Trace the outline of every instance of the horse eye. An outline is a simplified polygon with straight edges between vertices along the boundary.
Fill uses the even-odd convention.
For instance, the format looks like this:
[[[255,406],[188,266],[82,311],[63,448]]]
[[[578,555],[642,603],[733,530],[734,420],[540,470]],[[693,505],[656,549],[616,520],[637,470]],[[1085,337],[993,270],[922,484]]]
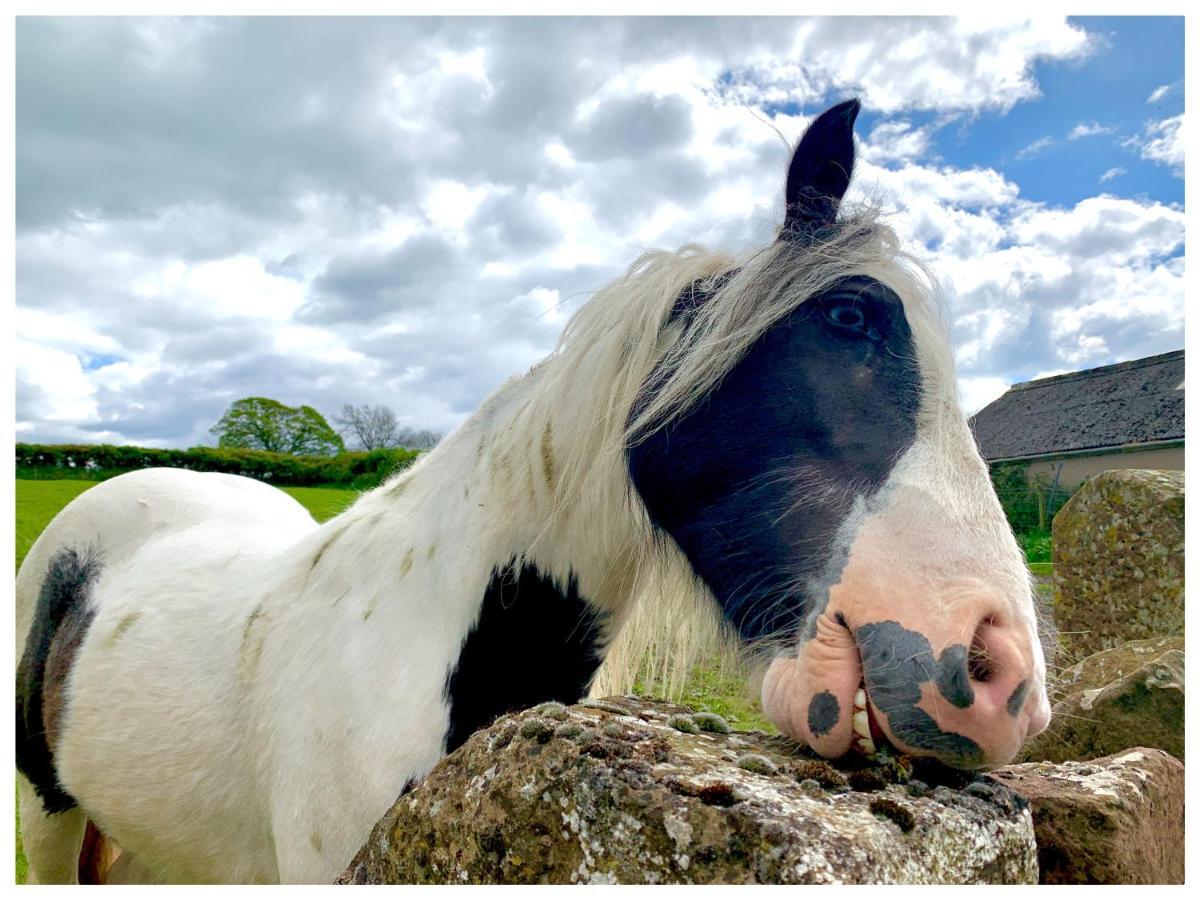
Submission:
[[[827,318],[834,324],[842,328],[864,332],[868,329],[865,316],[863,312],[857,305],[839,304],[832,305],[826,309]]]

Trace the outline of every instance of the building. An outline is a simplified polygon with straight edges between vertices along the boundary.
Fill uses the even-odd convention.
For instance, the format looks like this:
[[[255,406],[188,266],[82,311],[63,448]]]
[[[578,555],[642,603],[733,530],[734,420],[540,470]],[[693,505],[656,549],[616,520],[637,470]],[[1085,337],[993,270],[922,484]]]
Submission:
[[[970,422],[983,456],[990,463],[1013,462],[1025,464],[1029,481],[1042,474],[1047,481],[1069,488],[1104,470],[1120,468],[1184,469],[1184,350],[1180,350],[1137,360],[1015,384],[1006,393],[973,416]]]

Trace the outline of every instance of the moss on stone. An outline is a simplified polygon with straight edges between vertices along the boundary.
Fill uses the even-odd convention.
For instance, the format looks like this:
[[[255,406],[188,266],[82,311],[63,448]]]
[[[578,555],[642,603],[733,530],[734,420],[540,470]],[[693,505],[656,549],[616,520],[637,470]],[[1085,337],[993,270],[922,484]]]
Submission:
[[[762,775],[774,775],[778,773],[778,767],[768,758],[760,754],[749,753],[739,756],[735,762],[739,768]]]
[[[668,725],[678,731],[690,734],[698,734],[701,730],[692,716],[684,714],[677,714],[672,716],[668,720]]]
[[[692,719],[701,731],[722,734],[729,734],[732,730],[728,722],[721,716],[714,713],[701,711],[693,714]]]
[[[916,821],[915,817],[911,811],[895,800],[886,796],[879,796],[872,799],[869,804],[869,810],[874,814],[898,824],[902,832],[909,832],[915,827]]]

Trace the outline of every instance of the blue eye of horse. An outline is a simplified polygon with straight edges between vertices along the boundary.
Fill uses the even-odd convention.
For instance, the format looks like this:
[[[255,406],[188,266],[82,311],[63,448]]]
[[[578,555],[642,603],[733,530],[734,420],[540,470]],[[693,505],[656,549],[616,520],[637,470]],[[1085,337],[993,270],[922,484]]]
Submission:
[[[866,317],[862,309],[856,305],[852,305],[844,303],[837,303],[826,307],[826,316],[829,321],[840,328],[866,333],[868,332]]]

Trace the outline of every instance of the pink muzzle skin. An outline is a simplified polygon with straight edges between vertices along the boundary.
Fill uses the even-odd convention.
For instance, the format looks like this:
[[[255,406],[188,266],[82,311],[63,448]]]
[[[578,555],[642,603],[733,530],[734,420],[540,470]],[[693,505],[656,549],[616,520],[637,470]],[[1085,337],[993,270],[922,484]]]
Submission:
[[[801,642],[797,656],[775,658],[763,682],[762,697],[765,713],[781,730],[829,759],[854,751],[871,752],[883,737],[901,752],[937,758],[958,768],[981,769],[1005,764],[1015,756],[1024,740],[1047,727],[1050,712],[1041,680],[1034,677],[1033,632],[1022,622],[1007,622],[985,594],[972,603],[956,605],[950,620],[932,622],[894,604],[884,613],[837,603],[841,591],[834,589],[828,609],[817,616],[813,636]]]

